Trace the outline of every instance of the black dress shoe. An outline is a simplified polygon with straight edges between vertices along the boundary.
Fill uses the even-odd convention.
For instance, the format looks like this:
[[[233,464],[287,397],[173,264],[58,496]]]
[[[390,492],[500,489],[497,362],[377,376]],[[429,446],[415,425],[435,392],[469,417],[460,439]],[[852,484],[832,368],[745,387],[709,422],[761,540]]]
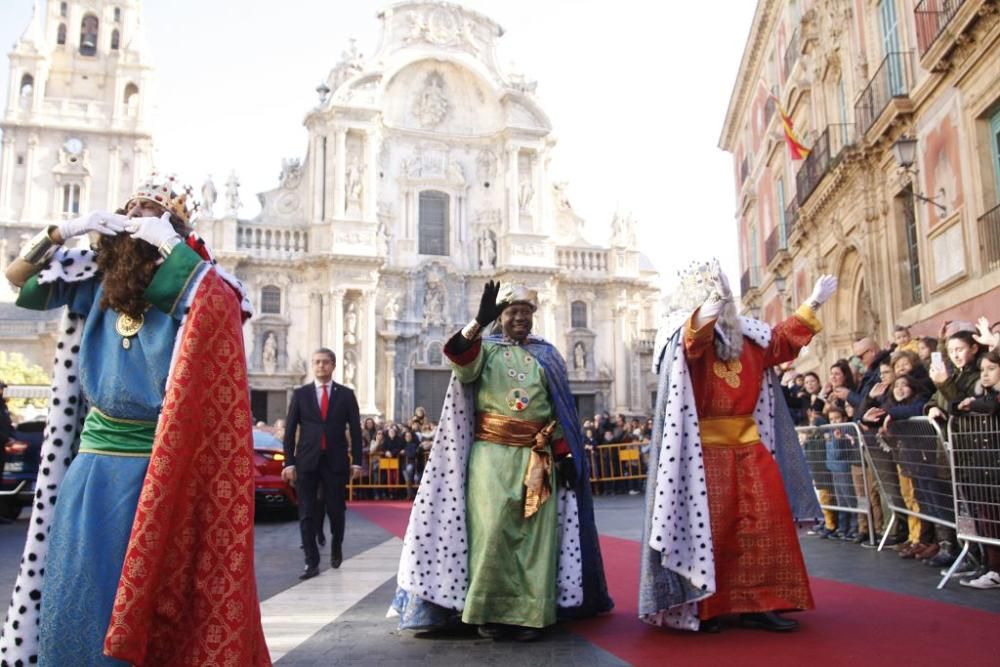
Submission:
[[[331,549],[331,567],[335,569],[339,568],[343,561],[342,549],[340,545],[333,545]]]
[[[516,627],[513,632],[512,637],[515,641],[527,643],[537,641],[543,637],[543,632],[541,629],[528,627]]]
[[[797,621],[784,618],[775,612],[761,612],[757,613],[747,613],[741,614],[740,619],[742,627],[753,629],[762,629],[775,632],[785,632],[797,629],[799,625]]]
[[[721,619],[718,617],[705,620],[699,622],[698,632],[703,633],[718,633],[722,631],[723,627]]]
[[[491,624],[493,623],[478,626],[477,631],[478,635],[483,638],[498,640],[508,635],[510,631],[510,627],[500,624]]]
[[[317,542],[319,547],[324,547],[326,544],[326,539],[324,535],[321,534],[317,536]]]
[[[313,578],[319,575],[319,567],[315,566],[311,567],[307,566],[299,577],[300,580],[305,580]]]

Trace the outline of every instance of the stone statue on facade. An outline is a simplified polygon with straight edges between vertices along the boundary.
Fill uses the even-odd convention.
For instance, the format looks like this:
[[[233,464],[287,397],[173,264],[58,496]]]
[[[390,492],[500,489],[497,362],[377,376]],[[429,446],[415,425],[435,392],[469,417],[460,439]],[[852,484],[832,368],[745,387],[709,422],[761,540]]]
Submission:
[[[262,365],[265,373],[270,375],[275,373],[277,365],[277,340],[274,332],[268,332],[265,338],[262,351]]]
[[[393,294],[394,295],[390,295],[384,307],[383,314],[384,319],[388,322],[398,320],[400,307],[397,296]]]
[[[519,207],[521,212],[527,212],[534,195],[534,189],[530,180],[526,179],[520,182],[518,194],[518,199]]]
[[[235,215],[242,206],[239,195],[239,191],[240,183],[235,171],[232,171],[226,184],[226,194],[228,213]]]
[[[356,364],[353,355],[347,354],[344,361],[344,376],[343,374],[344,385],[352,389],[355,389]]]
[[[302,167],[300,158],[290,158],[282,160],[282,166],[281,173],[279,177],[279,181],[282,187],[286,189],[295,189],[301,181],[302,175]]]
[[[357,332],[358,316],[356,303],[352,301],[348,306],[345,316],[344,327],[344,341],[346,344],[353,345],[357,343]]]
[[[497,257],[496,241],[495,234],[490,230],[483,229],[478,242],[479,258],[479,270],[495,269],[496,265]]]
[[[218,194],[210,173],[203,184],[201,190],[202,199],[201,202],[201,210],[205,216],[211,216],[213,212],[213,207],[217,199]]]
[[[436,126],[442,122],[450,109],[450,104],[444,90],[444,81],[442,75],[437,72],[431,72],[426,77],[423,88],[418,94],[413,106],[412,110],[420,125],[427,128]]]
[[[584,370],[586,367],[586,349],[584,343],[581,341],[577,341],[574,346],[574,368],[577,370]]]
[[[572,210],[572,206],[568,197],[567,189],[568,185],[566,182],[559,182],[552,184],[556,194],[556,199],[558,207],[563,210]]]
[[[347,202],[360,205],[363,192],[363,182],[362,178],[363,174],[360,162],[356,155],[351,157],[346,169],[345,180],[345,193]]]

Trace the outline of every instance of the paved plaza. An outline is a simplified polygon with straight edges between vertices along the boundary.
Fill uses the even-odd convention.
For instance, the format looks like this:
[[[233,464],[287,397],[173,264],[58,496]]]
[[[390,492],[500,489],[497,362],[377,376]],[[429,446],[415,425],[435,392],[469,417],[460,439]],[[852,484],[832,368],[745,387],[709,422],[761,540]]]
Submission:
[[[396,621],[385,616],[395,588],[395,571],[408,509],[403,501],[354,503],[349,507],[344,565],[338,570],[324,569],[319,577],[305,582],[298,581],[302,560],[296,522],[285,516],[259,515],[256,536],[257,575],[264,626],[273,661],[280,666],[361,665],[584,665],[685,664],[700,657],[713,662],[734,650],[743,651],[743,664],[789,664],[812,644],[826,658],[822,664],[866,664],[879,660],[874,646],[851,653],[853,644],[877,642],[905,629],[898,626],[924,623],[915,641],[947,641],[966,651],[964,665],[991,664],[990,656],[970,644],[958,645],[965,633],[981,636],[1000,622],[1000,592],[964,589],[955,582],[937,591],[937,572],[914,561],[902,561],[892,552],[878,553],[849,544],[804,536],[802,542],[817,601],[816,611],[798,616],[804,627],[793,636],[782,636],[733,628],[718,635],[697,635],[664,631],[646,627],[635,619],[638,545],[642,513],[642,497],[616,496],[595,498],[609,585],[617,603],[614,613],[597,619],[561,623],[541,642],[529,644],[483,640],[473,632],[427,637],[397,630]],[[6,589],[13,585],[27,524],[26,512],[14,525],[0,526],[0,584]],[[834,636],[833,622],[851,628],[852,636]],[[836,654],[821,650],[826,642],[843,650]],[[926,664],[918,654],[909,664]]]

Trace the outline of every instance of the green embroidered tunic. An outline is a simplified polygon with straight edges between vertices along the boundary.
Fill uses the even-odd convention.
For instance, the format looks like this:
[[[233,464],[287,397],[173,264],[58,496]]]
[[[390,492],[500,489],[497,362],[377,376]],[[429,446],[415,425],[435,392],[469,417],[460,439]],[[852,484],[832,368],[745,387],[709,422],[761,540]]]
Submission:
[[[462,621],[469,624],[495,623],[540,628],[555,623],[557,598],[558,522],[555,473],[550,479],[554,493],[532,518],[524,519],[524,474],[528,464],[530,449],[475,439],[469,456],[467,476],[467,515],[469,584]],[[532,355],[519,346],[483,341],[475,359],[464,365],[451,364],[458,378],[463,383],[478,381],[475,391],[476,411],[547,423],[555,418],[544,371]],[[561,438],[561,428],[553,436]]]

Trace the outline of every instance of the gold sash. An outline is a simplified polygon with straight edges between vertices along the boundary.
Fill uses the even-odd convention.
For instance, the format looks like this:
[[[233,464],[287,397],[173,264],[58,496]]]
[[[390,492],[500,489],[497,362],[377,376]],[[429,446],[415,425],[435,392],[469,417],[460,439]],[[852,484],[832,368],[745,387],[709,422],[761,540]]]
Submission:
[[[550,476],[552,468],[552,457],[549,447],[549,440],[557,424],[555,420],[548,423],[519,419],[493,413],[480,412],[477,416],[475,439],[515,447],[531,447],[531,452],[524,478],[524,485],[526,489],[524,517],[530,519],[551,496]]]
[[[752,444],[760,442],[760,436],[754,417],[750,415],[707,418],[700,419],[700,433],[703,446],[738,446]]]

